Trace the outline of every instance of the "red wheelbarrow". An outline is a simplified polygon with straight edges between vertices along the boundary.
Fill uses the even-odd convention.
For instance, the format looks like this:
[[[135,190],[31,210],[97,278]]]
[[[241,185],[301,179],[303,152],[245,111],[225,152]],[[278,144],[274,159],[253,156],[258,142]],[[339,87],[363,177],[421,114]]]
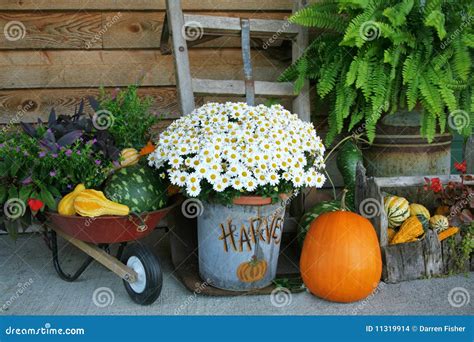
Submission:
[[[93,218],[74,216],[64,216],[57,213],[47,213],[49,233],[46,238],[52,253],[54,267],[60,278],[69,282],[76,281],[94,259],[95,260],[122,278],[125,287],[132,300],[139,304],[146,305],[152,304],[160,296],[162,285],[162,273],[159,260],[149,247],[137,242],[151,233],[157,225],[175,205],[163,209],[138,215],[120,216],[104,216]],[[87,254],[87,258],[75,273],[71,275],[63,271],[59,261],[57,234]],[[110,248],[111,244],[119,244],[116,256],[111,255]],[[131,242],[136,242],[128,245]]]

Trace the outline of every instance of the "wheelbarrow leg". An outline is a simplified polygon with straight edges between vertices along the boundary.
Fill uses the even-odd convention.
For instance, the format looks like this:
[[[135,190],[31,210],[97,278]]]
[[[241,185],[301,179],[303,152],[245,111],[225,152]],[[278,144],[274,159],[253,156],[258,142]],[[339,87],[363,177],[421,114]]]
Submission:
[[[75,281],[85,270],[91,263],[95,259],[89,256],[88,256],[81,266],[79,268],[72,276],[64,272],[61,267],[59,260],[58,246],[57,239],[57,234],[53,229],[51,232],[51,243],[54,267],[60,278],[66,281],[71,282]]]
[[[123,259],[122,258],[123,252],[127,244],[127,242],[124,242],[120,243],[117,253],[116,258],[119,260]]]

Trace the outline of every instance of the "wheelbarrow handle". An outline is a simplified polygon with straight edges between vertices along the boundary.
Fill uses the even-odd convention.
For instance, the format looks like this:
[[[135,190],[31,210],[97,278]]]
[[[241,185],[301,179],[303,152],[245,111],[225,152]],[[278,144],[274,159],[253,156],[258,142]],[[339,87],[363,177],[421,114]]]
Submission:
[[[141,215],[132,211],[129,215],[129,219],[136,227],[137,231],[141,233],[142,232],[146,231],[148,229],[148,225],[146,223],[147,220],[149,215],[148,214],[148,213],[143,213]],[[140,222],[140,224],[137,224],[134,219],[135,218],[137,218]],[[143,219],[142,215],[144,215],[145,214],[146,214],[145,218]]]

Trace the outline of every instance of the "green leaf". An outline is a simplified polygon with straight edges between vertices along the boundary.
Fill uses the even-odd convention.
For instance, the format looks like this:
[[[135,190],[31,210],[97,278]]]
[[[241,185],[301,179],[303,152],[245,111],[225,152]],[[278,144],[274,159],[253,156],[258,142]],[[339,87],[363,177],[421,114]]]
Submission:
[[[337,5],[331,6],[325,10],[321,10],[321,4],[314,4],[300,10],[293,15],[289,18],[289,22],[298,24],[304,26],[312,27],[316,27],[324,29],[329,29],[334,30],[338,32],[343,33],[345,28],[345,18],[337,13]]]
[[[18,198],[18,191],[16,187],[15,186],[11,186],[8,191],[8,198],[10,199],[14,198]]]
[[[469,47],[474,48],[474,34],[464,34],[462,40],[465,45]]]
[[[0,161],[0,178],[3,177],[7,177],[9,173],[10,166],[9,165],[6,161]]]
[[[425,25],[430,26],[436,29],[439,38],[442,40],[444,39],[447,33],[444,26],[445,24],[445,17],[443,13],[437,10],[434,11],[433,11],[426,17],[425,21]]]
[[[0,204],[2,204],[6,201],[8,194],[8,190],[6,186],[2,184],[0,186]]]
[[[47,189],[43,187],[39,195],[40,198],[50,210],[56,210],[56,202],[52,194]]]
[[[22,201],[26,203],[29,198],[30,195],[33,190],[33,185],[29,184],[31,185],[22,186],[20,189],[19,193],[19,197]]]
[[[383,15],[387,17],[394,26],[400,26],[405,24],[407,15],[409,14],[412,9],[414,4],[414,0],[403,0],[402,2],[392,7],[388,7],[383,11]]]
[[[10,166],[10,176],[14,177],[17,176],[19,170],[22,164],[15,161],[13,161]]]
[[[18,236],[18,233],[20,224],[18,219],[16,220],[6,220],[5,219],[4,224],[9,236],[14,240],[17,240]]]
[[[49,184],[48,189],[55,198],[61,198],[62,196],[58,189],[55,187],[51,185],[50,186]],[[277,103],[279,102],[274,102]],[[275,99],[274,101],[276,101]]]

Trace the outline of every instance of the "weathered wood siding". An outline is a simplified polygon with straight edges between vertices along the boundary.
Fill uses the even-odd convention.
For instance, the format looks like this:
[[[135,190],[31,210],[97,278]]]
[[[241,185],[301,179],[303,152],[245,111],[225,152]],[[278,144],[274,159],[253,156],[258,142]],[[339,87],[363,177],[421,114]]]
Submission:
[[[96,93],[99,86],[111,88],[137,83],[143,86],[142,92],[151,95],[156,99],[155,110],[170,118],[178,116],[172,55],[164,56],[159,52],[160,35],[165,12],[165,0],[97,0],[93,1],[71,0],[0,0],[0,123],[9,123],[20,120],[33,122],[40,118],[45,119],[53,105],[59,112],[70,113],[83,97]],[[242,79],[242,62],[239,37],[215,39],[190,50],[191,68],[194,77],[216,79]],[[183,0],[183,7],[186,12],[240,17],[281,19],[291,14],[292,0],[231,0]],[[286,46],[277,51],[253,50],[253,61],[255,79],[274,80],[289,63],[291,58],[291,50]],[[13,29],[7,34],[7,28]],[[18,30],[13,31],[14,24]]]

